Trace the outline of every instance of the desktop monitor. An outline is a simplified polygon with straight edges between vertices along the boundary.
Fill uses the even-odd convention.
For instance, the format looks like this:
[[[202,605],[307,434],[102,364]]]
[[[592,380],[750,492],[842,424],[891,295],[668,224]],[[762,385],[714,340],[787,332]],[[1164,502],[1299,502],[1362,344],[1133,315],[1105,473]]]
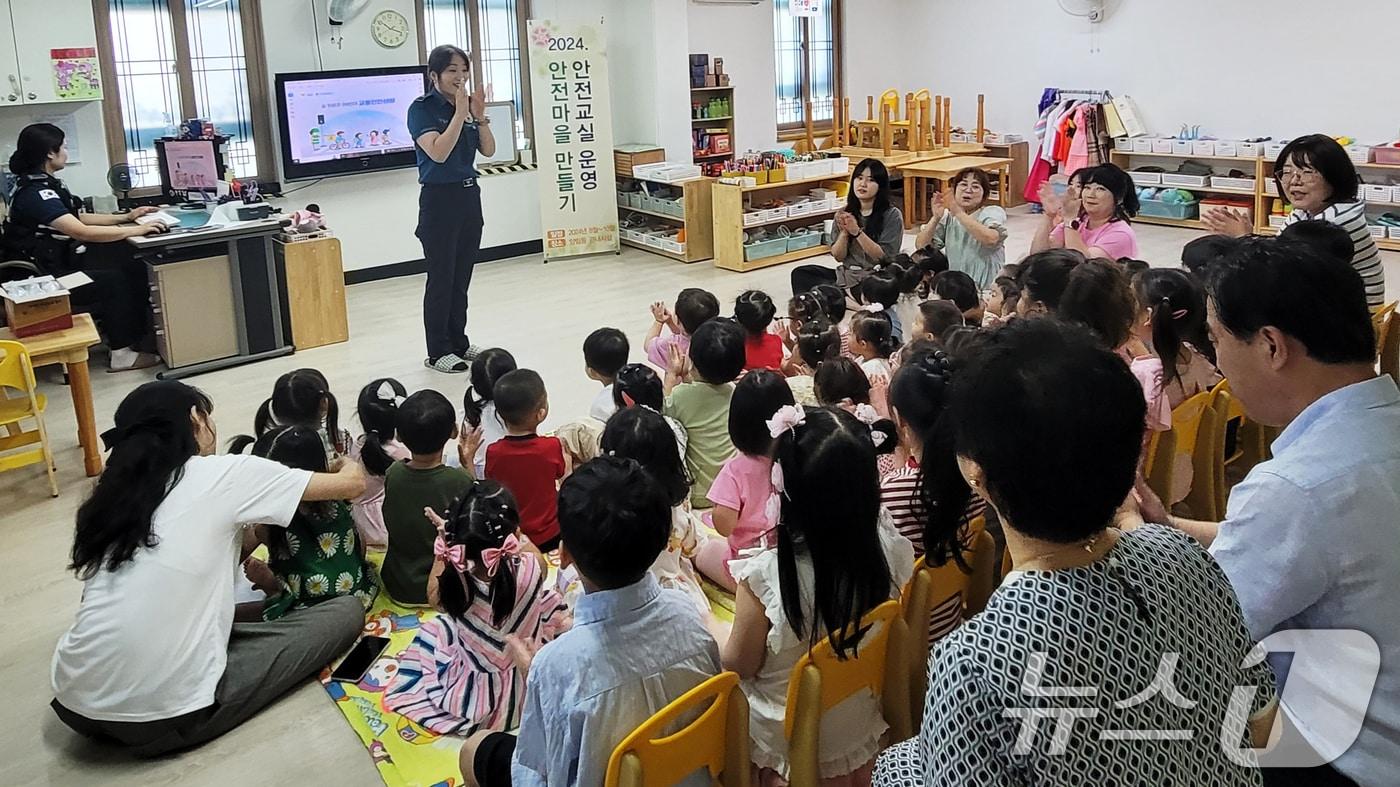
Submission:
[[[225,166],[217,139],[182,140],[170,139],[160,139],[155,142],[163,192],[168,195],[207,195],[210,200],[217,194],[217,183],[225,177]]]

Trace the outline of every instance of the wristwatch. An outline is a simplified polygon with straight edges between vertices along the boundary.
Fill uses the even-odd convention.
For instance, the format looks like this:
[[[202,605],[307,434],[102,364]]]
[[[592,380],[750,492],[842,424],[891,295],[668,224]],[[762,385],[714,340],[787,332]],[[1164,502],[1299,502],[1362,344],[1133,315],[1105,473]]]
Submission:
[[[1080,230],[1081,226],[1081,221],[1077,218],[1072,220],[1070,224],[1071,228],[1075,230]]]

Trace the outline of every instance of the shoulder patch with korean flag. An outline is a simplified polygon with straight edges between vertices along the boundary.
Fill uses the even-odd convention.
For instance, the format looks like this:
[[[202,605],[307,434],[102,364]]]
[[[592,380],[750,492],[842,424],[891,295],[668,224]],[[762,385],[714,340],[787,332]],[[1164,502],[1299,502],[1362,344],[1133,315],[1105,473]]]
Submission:
[[[45,188],[47,189],[40,189],[39,194],[40,198],[46,200],[62,200],[55,190]]]

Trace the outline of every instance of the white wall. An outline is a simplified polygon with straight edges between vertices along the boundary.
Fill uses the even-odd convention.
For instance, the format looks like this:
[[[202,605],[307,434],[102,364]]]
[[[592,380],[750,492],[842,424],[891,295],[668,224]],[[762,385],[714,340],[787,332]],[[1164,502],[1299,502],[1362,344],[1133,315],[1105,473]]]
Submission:
[[[0,107],[0,163],[7,163],[20,131],[26,126],[46,116],[57,115],[70,115],[76,123],[82,158],[81,163],[70,164],[60,175],[73,194],[83,197],[112,194],[105,178],[109,164],[104,133],[101,101],[84,102]],[[67,140],[71,149],[73,140]],[[107,89],[115,89],[109,84]]]
[[[690,3],[688,16],[689,36],[689,53],[702,53],[721,58],[734,86],[735,138],[732,145],[736,151],[771,149],[777,145],[776,132],[774,33],[774,10],[770,0],[754,5],[713,5]]]
[[[1313,0],[1176,0],[1171,3],[1112,0],[1108,20],[1094,27],[1061,11],[1054,0],[887,0],[901,9],[902,24],[886,24],[901,52],[915,53],[900,89],[923,87],[952,96],[954,124],[974,125],[977,92],[987,95],[987,118],[990,128],[1025,133],[1033,127],[1036,101],[1045,86],[1109,90],[1134,97],[1151,132],[1175,133],[1184,122],[1221,137],[1272,136],[1282,138],[1315,131],[1354,135],[1366,143],[1394,139],[1400,131],[1400,80],[1395,80],[1395,31],[1400,28],[1400,2],[1318,3]],[[847,63],[862,56],[859,43],[847,40]]]

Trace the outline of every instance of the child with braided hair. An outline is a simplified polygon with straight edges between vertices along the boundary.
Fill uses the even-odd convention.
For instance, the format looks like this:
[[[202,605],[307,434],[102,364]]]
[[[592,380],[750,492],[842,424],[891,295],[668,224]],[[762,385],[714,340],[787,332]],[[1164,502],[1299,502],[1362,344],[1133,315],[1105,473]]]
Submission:
[[[433,546],[434,562],[428,581],[428,600],[444,614],[423,623],[416,638],[399,660],[399,670],[385,697],[385,707],[437,733],[467,735],[482,730],[500,731],[517,728],[524,703],[525,675],[513,658],[508,641],[537,647],[569,629],[572,623],[565,604],[546,579],[543,563],[519,533],[520,516],[512,493],[494,481],[482,480],[467,489],[448,509],[446,520],[427,507],[423,513],[439,532]]]

